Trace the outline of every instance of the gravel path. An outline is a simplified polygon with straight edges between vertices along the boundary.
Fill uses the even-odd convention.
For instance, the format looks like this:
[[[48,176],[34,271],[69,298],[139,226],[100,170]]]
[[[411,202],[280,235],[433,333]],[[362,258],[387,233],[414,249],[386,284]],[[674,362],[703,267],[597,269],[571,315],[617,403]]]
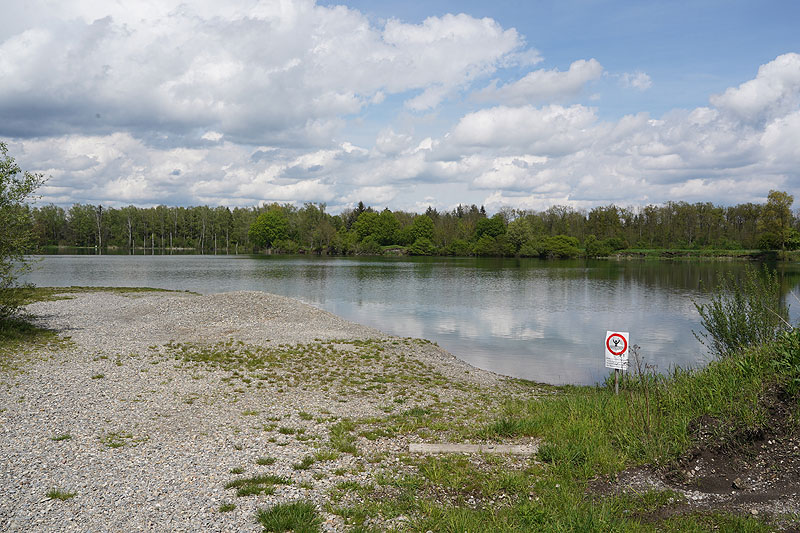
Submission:
[[[322,507],[332,486],[344,480],[365,481],[407,450],[409,436],[369,441],[357,436],[358,455],[342,453],[335,459],[320,459],[307,469],[295,468],[302,459],[328,449],[331,427],[343,417],[383,416],[401,402],[405,407],[433,402],[466,402],[474,395],[514,386],[503,378],[467,365],[430,343],[392,337],[288,298],[256,292],[215,294],[103,292],[74,294],[72,299],[35,303],[28,307],[41,323],[72,338],[70,344],[36,351],[16,371],[0,372],[0,531],[260,531],[254,520],[256,509],[305,498]],[[275,493],[240,498],[224,485],[238,477],[230,470],[242,468],[242,476],[265,473],[287,477],[292,483],[274,486]],[[263,356],[268,363],[240,372],[226,362],[207,363],[218,355],[238,350],[244,357]],[[326,530],[342,530],[341,518],[323,513]],[[75,494],[63,501],[45,496],[52,487]],[[379,452],[384,459],[373,467],[368,459]],[[274,458],[272,465],[256,465],[257,458]],[[219,510],[225,502],[237,506],[230,513]],[[376,378],[390,376],[388,384]]]

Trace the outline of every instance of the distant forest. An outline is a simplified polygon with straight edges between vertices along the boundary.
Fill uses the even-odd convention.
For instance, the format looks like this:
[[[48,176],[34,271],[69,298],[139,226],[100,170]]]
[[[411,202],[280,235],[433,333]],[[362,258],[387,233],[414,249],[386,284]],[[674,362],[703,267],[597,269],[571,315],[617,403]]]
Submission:
[[[353,254],[405,253],[414,255],[501,256],[545,257],[607,256],[626,249],[737,250],[788,250],[800,248],[800,221],[791,211],[793,197],[785,192],[771,191],[766,204],[747,203],[734,206],[717,206],[710,203],[671,202],[635,208],[607,205],[587,210],[555,205],[543,211],[504,209],[490,217],[481,206],[460,206],[448,212],[430,208],[423,214],[387,210],[377,211],[362,204],[336,215],[326,213],[324,204],[307,203],[301,207],[275,204],[246,208],[210,207],[134,207],[112,208],[77,203],[67,210],[52,204],[31,209],[32,227],[38,247],[71,246],[153,253],[189,248],[200,253],[248,253],[269,250],[276,253]]]

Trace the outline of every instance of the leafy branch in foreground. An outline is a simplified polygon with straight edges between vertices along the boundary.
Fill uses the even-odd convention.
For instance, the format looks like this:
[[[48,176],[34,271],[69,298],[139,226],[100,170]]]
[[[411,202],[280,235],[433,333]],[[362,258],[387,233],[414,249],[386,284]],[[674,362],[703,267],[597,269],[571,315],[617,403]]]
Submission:
[[[19,290],[15,290],[18,277],[29,269],[24,254],[28,252],[32,244],[30,212],[25,204],[37,188],[44,183],[44,177],[40,174],[23,172],[8,153],[6,145],[0,141],[0,229],[0,302],[0,320],[4,320],[14,315],[22,304],[24,296]]]
[[[767,344],[777,339],[781,332],[791,328],[788,319],[788,308],[781,298],[781,288],[776,271],[770,269],[765,266],[761,272],[753,268],[747,267],[742,279],[736,279],[732,273],[724,276],[718,286],[713,290],[710,303],[704,304],[694,304],[700,315],[701,323],[706,332],[693,332],[700,342],[707,346],[711,354],[718,358],[728,357],[741,351],[745,348]]]

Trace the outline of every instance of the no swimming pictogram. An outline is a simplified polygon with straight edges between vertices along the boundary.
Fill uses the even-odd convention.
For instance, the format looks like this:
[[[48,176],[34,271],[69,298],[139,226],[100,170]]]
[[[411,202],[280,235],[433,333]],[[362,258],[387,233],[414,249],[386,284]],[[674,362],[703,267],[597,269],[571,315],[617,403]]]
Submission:
[[[618,333],[613,333],[607,337],[606,344],[607,349],[612,355],[617,356],[621,356],[627,351],[628,345],[626,337],[622,334]]]

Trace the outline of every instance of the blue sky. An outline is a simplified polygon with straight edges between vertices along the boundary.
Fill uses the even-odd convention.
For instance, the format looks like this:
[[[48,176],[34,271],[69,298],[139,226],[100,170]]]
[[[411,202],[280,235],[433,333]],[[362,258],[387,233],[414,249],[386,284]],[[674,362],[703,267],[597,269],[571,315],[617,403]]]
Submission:
[[[316,2],[312,0],[150,1],[123,6],[98,0],[11,0],[0,25],[0,137],[23,167],[50,175],[41,202],[117,205],[251,205],[269,202],[325,202],[334,213],[362,200],[373,206],[418,211],[430,205],[447,210],[459,203],[485,204],[488,208],[542,209],[558,203],[583,208],[609,203],[636,206],[673,200],[706,201],[723,204],[763,200],[772,188],[800,195],[800,101],[800,3],[793,1],[538,1]]]

